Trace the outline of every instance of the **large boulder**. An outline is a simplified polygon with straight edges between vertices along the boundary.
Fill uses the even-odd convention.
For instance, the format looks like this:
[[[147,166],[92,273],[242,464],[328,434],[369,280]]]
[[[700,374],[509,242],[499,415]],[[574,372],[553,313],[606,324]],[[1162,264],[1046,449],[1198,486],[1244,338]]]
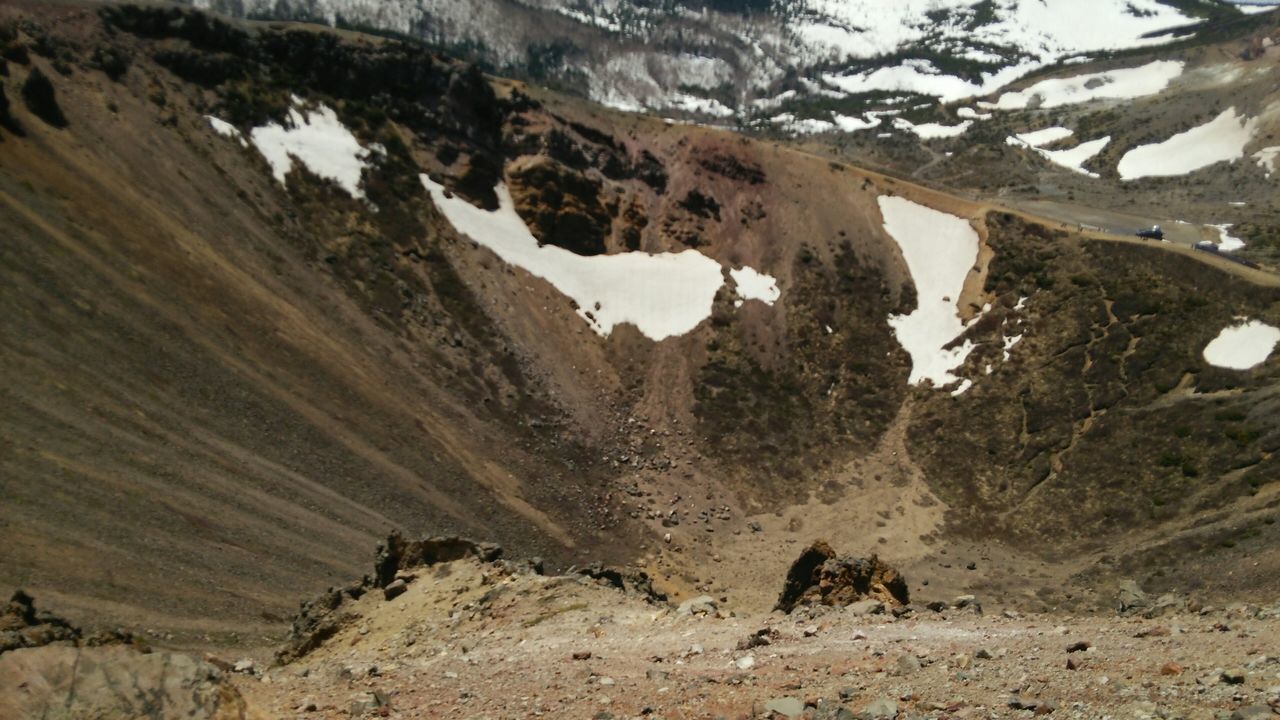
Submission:
[[[580,255],[597,255],[606,252],[606,240],[611,231],[612,216],[601,200],[602,186],[600,181],[545,156],[530,156],[517,159],[508,169],[508,181],[515,208],[539,243],[555,245]]]
[[[902,606],[909,602],[909,592],[905,578],[896,570],[873,555],[869,558],[840,556],[825,542],[817,541],[803,551],[791,567],[775,609],[789,613],[800,605],[821,605],[844,606],[869,598],[893,607]]]
[[[214,665],[188,655],[164,652],[144,653],[125,645],[82,647],[66,644],[20,649],[0,655],[0,718],[114,718],[210,720],[243,719],[248,713],[245,702]]]

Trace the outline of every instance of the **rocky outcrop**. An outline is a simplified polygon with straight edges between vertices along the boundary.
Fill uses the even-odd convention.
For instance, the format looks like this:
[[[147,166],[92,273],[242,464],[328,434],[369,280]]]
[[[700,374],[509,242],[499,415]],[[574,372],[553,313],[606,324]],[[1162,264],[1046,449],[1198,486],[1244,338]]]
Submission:
[[[481,562],[492,562],[501,558],[504,549],[495,544],[477,542],[457,537],[435,537],[409,541],[397,532],[393,532],[386,541],[378,545],[374,581],[377,587],[386,587],[394,580],[398,572],[469,558],[474,558]]]
[[[756,185],[764,183],[766,179],[763,169],[758,165],[744,161],[728,153],[715,153],[708,156],[700,158],[697,161],[700,166],[712,173],[747,184]]]
[[[611,217],[601,200],[601,182],[543,155],[521,158],[512,163],[508,171],[508,180],[515,208],[540,243],[555,245],[580,255],[604,254],[611,225]]]
[[[0,654],[17,649],[40,647],[53,644],[90,647],[114,644],[133,644],[135,639],[129,634],[119,630],[86,634],[66,620],[47,611],[37,611],[33,598],[19,589],[13,594],[0,617]]]
[[[621,569],[605,566],[599,562],[577,570],[577,574],[593,578],[626,593],[636,595],[651,603],[665,603],[668,597],[654,588],[650,576],[642,570],[636,569]]]
[[[774,609],[789,613],[799,606],[812,604],[844,606],[869,597],[894,607],[901,606],[909,602],[908,586],[903,576],[873,554],[869,559],[840,556],[825,542],[817,541],[804,550],[789,570],[783,590]]]
[[[0,718],[112,718],[212,720],[244,719],[248,712],[245,701],[214,665],[188,655],[167,652],[143,653],[130,646],[75,647],[66,644],[22,649],[0,656]]]
[[[333,587],[311,599],[302,602],[284,644],[276,653],[276,662],[285,664],[301,658],[319,647],[342,628],[353,617],[345,608],[348,602],[359,599],[372,590],[383,588],[386,599],[393,599],[403,592],[405,582],[396,578],[412,577],[411,569],[471,558],[484,562],[494,562],[502,556],[502,547],[489,543],[480,543],[457,537],[436,537],[409,541],[396,531],[377,547],[374,574],[343,587]]]

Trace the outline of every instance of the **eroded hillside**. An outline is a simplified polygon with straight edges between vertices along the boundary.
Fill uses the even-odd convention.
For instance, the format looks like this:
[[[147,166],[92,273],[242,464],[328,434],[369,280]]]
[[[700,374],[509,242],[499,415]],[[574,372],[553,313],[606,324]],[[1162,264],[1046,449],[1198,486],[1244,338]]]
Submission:
[[[1077,572],[1180,573],[1209,564],[1241,569],[1235,594],[1274,589],[1278,361],[1233,371],[1209,365],[1203,349],[1238,317],[1280,326],[1280,292],[1272,275],[1187,251],[1069,229],[730,133],[612,112],[483,74],[411,44],[300,26],[239,24],[172,7],[24,3],[2,8],[0,175],[4,386],[0,582],[27,587],[66,615],[176,633],[176,643],[255,642],[276,632],[297,598],[358,574],[365,548],[390,528],[488,538],[559,567],[595,561],[643,567],[672,596],[711,591],[746,609],[768,608],[794,551],[817,537],[882,552],[926,594],[979,589],[1031,604],[1063,602]],[[898,341],[894,319],[938,311],[957,331],[934,340],[957,380],[942,387],[909,383],[917,358]],[[935,235],[913,220],[942,214],[973,245],[972,262],[945,268],[958,291],[939,293],[915,267]],[[911,236],[885,229],[890,198]]]

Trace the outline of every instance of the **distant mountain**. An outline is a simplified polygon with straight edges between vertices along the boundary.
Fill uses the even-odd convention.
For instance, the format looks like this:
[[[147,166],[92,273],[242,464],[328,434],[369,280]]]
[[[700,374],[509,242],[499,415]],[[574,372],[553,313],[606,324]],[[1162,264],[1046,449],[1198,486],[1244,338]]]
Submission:
[[[1193,35],[1206,20],[1240,17],[1243,10],[1224,0],[1091,0],[1049,3],[1024,0],[573,0],[187,0],[200,7],[242,17],[302,20],[417,37],[505,73],[576,91],[612,107],[741,122],[791,123],[795,112],[804,115],[814,104],[852,116],[889,100],[953,100],[991,92],[1046,65],[1163,43]],[[1252,13],[1269,7],[1261,2],[1244,8]]]

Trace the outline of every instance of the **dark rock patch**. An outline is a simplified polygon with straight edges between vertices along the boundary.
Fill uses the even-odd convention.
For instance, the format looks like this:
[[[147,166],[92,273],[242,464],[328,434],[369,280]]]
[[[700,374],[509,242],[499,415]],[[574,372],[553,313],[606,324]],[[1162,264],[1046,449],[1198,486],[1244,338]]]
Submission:
[[[873,555],[869,559],[840,556],[825,542],[817,541],[803,551],[789,570],[783,589],[775,608],[789,613],[799,606],[814,604],[844,606],[865,598],[872,598],[893,606],[902,606],[909,602],[909,592],[905,578],[893,568]]]
[[[49,79],[38,67],[31,71],[22,88],[22,96],[27,107],[32,113],[51,126],[58,128],[67,128],[68,123],[57,101],[53,84]]]

